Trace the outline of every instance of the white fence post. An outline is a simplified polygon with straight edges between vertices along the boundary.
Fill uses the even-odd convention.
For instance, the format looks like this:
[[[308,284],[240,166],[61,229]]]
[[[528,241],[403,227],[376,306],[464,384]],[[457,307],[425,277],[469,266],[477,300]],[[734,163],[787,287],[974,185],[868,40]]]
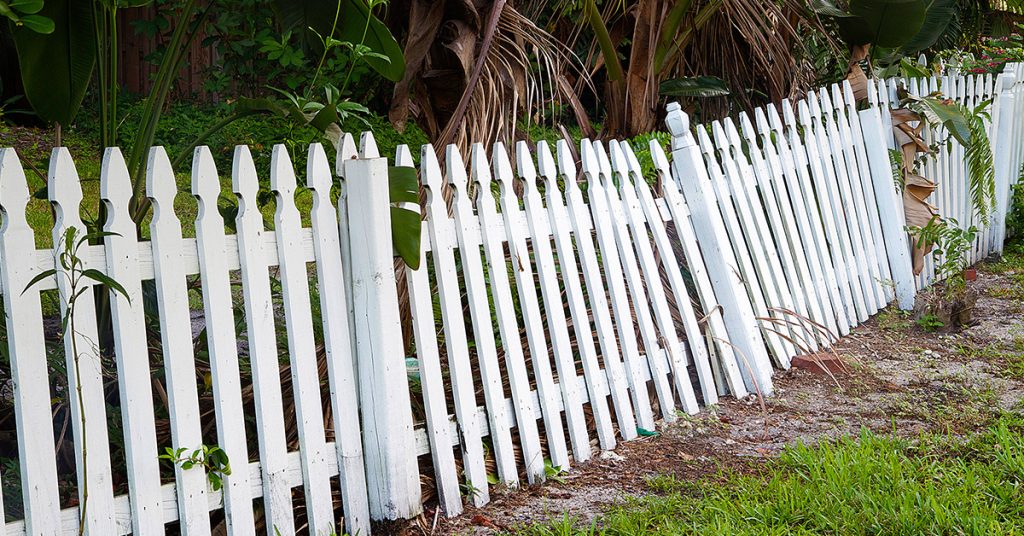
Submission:
[[[355,323],[356,359],[363,426],[363,438],[371,519],[409,518],[420,514],[422,508],[414,440],[409,388],[404,356],[393,256],[387,162],[382,158],[349,159],[344,162],[347,192],[349,243],[351,250],[352,299]]]
[[[881,114],[889,109],[879,106],[872,90],[868,96],[873,105],[869,108],[858,112],[870,170],[871,180],[874,187],[875,199],[878,208],[883,238],[899,307],[903,310],[913,309],[916,290],[908,237],[904,227],[905,220],[893,177],[892,170],[887,148],[884,142],[892,134],[884,129]]]
[[[723,315],[733,344],[739,352],[739,359],[745,362],[741,369],[748,389],[770,395],[773,389],[771,378],[772,368],[752,307],[738,273],[737,263],[729,244],[727,235],[715,202],[707,170],[696,142],[689,128],[689,119],[677,103],[669,103],[666,123],[672,138],[672,169],[675,180],[682,190],[691,211],[691,220],[718,299],[723,309]]]
[[[1013,150],[1013,130],[1020,117],[1014,117],[1016,97],[1011,90],[1017,78],[1013,72],[1004,72],[999,75],[996,85],[999,92],[997,96],[998,107],[991,132],[995,172],[996,202],[992,225],[995,228],[993,250],[1002,253],[1006,230],[1006,217],[1009,206],[1012,185],[1015,179],[1014,175],[1018,170],[1014,169]]]

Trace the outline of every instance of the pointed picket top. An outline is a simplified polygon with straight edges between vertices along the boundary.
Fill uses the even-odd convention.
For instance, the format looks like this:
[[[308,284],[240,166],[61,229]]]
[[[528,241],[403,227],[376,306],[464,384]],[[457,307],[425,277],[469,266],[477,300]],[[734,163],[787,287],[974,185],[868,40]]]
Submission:
[[[421,178],[422,185],[432,191],[428,193],[428,200],[434,190],[439,196],[442,185],[442,173],[432,144],[425,144],[421,146],[421,158],[420,162],[422,179]]]
[[[353,136],[349,133],[345,133],[340,140],[337,146],[335,168],[335,174],[340,177],[344,177],[344,162],[348,160],[354,159],[359,156],[359,152],[355,144]]]
[[[130,217],[128,210],[132,190],[130,177],[125,160],[119,148],[115,147],[110,147],[105,149],[101,165],[100,197],[108,202],[108,222],[117,222],[123,217]]]
[[[619,147],[625,158],[628,170],[641,179],[641,165],[632,148],[630,143],[626,141],[619,142]]]
[[[657,140],[651,139],[648,143],[651,157],[655,168],[660,174],[664,174],[662,177],[662,183],[669,186],[673,191],[679,192],[669,174],[670,166],[663,148]]]
[[[804,125],[806,127],[812,127],[812,116],[809,104],[806,100],[800,100],[797,105],[797,111],[799,115],[800,120]]]
[[[818,103],[820,107],[819,110],[822,118],[831,120],[835,108],[831,99],[829,90],[823,87],[818,90]]]
[[[545,184],[546,192],[550,192],[550,188],[558,188],[557,184],[558,170],[553,156],[547,142],[542,140],[537,143],[537,157],[538,171],[539,175]]]
[[[82,236],[86,230],[79,211],[83,197],[79,176],[71,155],[66,147],[53,148],[49,168],[47,193],[55,212],[54,239],[55,246],[63,237],[58,235],[62,234],[65,229],[75,227]]]
[[[782,113],[785,124],[790,125],[796,125],[797,123],[793,105],[788,99],[782,100]],[[801,106],[806,107],[805,101],[798,101],[798,107]]]
[[[750,140],[756,139],[758,133],[746,112],[741,112],[739,116],[740,129],[744,137]],[[760,107],[755,109],[755,115],[763,112]]]
[[[297,183],[293,167],[286,147],[282,144],[276,144],[272,151],[270,179],[271,190],[280,196],[277,210],[281,212],[282,208],[281,201],[284,201],[284,205],[294,207],[294,196]]]
[[[599,167],[599,174],[605,178],[600,182],[605,188],[614,189],[614,182],[612,178],[612,169],[610,160],[602,142],[599,140],[592,141],[592,144]]]
[[[619,177],[620,183],[624,189],[632,186],[632,181],[630,177],[630,170],[628,162],[624,153],[620,146],[623,142],[612,140],[608,143],[611,165],[615,172]]]
[[[729,145],[733,146],[734,150],[734,157],[746,159],[743,155],[742,150],[742,141],[738,130],[732,119],[727,117],[722,121],[725,132],[726,139],[728,140]]]
[[[458,148],[453,144],[449,144],[446,148],[446,168],[449,187],[453,189],[454,191],[463,195],[468,199],[468,177],[465,163]]]
[[[514,210],[518,208],[518,200],[513,187],[513,183],[514,175],[509,157],[505,147],[503,143],[499,142],[494,144],[492,155],[492,166],[494,173],[494,178],[498,183],[502,201],[503,209],[507,207]]]
[[[191,187],[192,194],[196,197],[199,209],[199,219],[209,215],[217,214],[218,206],[218,199],[221,191],[219,178],[210,149],[206,146],[200,146],[194,150]]]
[[[710,154],[714,154],[714,147],[708,132],[708,125],[701,125],[696,130],[698,143],[703,153]]]
[[[233,158],[232,183],[232,189],[239,199],[239,217],[251,212],[259,212],[256,203],[256,198],[259,188],[256,171],[255,164],[248,146],[238,145],[235,150]]]
[[[379,158],[380,154],[373,134],[371,131],[363,131],[360,137],[359,152],[359,157],[364,159]]]
[[[154,208],[154,221],[162,217],[166,217],[177,220],[177,217],[174,212],[174,200],[178,192],[175,176],[172,169],[171,163],[163,146],[155,146],[150,149],[147,167],[146,187],[147,195],[152,201]]]
[[[21,230],[28,228],[26,216],[27,205],[31,197],[27,185],[25,174],[14,148],[5,148],[0,150],[0,211],[4,215],[2,231]]]
[[[556,150],[558,162],[558,172],[564,179],[566,194],[580,191],[577,181],[577,170],[572,150],[567,141],[560,139],[556,144]]]
[[[309,189],[313,191],[315,198],[325,199],[329,196],[333,183],[333,179],[330,173],[330,166],[323,146],[319,143],[314,143],[309,146],[307,153],[307,162],[306,185]]]
[[[589,185],[593,186],[597,183],[600,172],[600,168],[598,160],[592,144],[589,139],[585,138],[580,141],[581,147],[582,170]]]
[[[807,95],[803,102],[805,102],[809,108],[811,119],[820,120],[822,116],[822,111],[817,93],[813,91],[808,91]]]
[[[844,79],[841,84],[841,92],[843,100],[847,107],[855,108],[856,100],[850,82]],[[876,89],[873,83],[869,85],[867,92],[871,104],[874,105],[875,101],[870,98],[875,92],[872,90]]]
[[[842,88],[837,84],[833,84],[830,86],[831,94],[831,100],[833,109],[842,114],[846,107],[846,100],[844,97]]]
[[[540,199],[537,184],[537,172],[529,146],[526,141],[519,141],[516,145],[516,164],[519,177],[524,186],[524,199],[532,199],[534,202]]]
[[[718,121],[711,122],[712,137],[714,141],[714,145],[721,151],[728,151],[729,143],[722,124]]]
[[[394,165],[398,167],[414,167],[414,163],[410,149],[407,144],[402,144],[396,147],[395,161]]]
[[[477,191],[477,197],[478,209],[490,206],[490,211],[479,211],[482,213],[488,213],[496,211],[496,204],[494,200],[494,196],[490,194],[492,177],[487,155],[482,144],[474,144],[471,148],[470,163],[472,178]]]

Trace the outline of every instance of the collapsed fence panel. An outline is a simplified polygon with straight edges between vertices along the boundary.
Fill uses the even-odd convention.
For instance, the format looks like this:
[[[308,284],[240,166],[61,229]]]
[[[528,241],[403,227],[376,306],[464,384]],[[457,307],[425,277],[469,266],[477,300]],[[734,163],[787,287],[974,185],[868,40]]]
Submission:
[[[387,163],[367,133],[358,152],[350,135],[340,139],[334,173],[322,147],[310,147],[305,178],[312,204],[298,201],[298,176],[284,147],[273,148],[270,172],[261,179],[248,147],[236,148],[231,173],[238,213],[225,222],[220,179],[209,148],[195,150],[191,179],[194,222],[177,209],[178,183],[162,147],[151,152],[145,191],[155,213],[140,234],[129,212],[133,186],[119,151],[107,150],[100,175],[105,234],[63,247],[86,234],[83,193],[69,152],[54,151],[48,182],[56,219],[46,234],[29,227],[27,179],[13,150],[0,152],[0,286],[13,392],[18,469],[3,485],[21,485],[21,499],[0,504],[0,534],[76,534],[81,526],[103,534],[290,534],[339,530],[369,534],[371,521],[413,517],[434,501],[449,516],[489,502],[492,486],[534,484],[672,420],[731,395],[771,394],[773,366],[785,367],[797,355],[821,351],[893,300],[910,309],[917,288],[935,282],[935,260],[914,280],[901,198],[887,151],[895,148],[889,107],[896,105],[898,83],[879,82],[860,111],[848,83],[694,129],[677,104],[670,106],[671,160],[656,139],[645,149],[615,141],[582,141],[578,163],[568,142],[516,145],[514,156],[498,143],[490,154],[476,144],[466,162],[456,147],[443,147],[443,168],[434,147],[423,146],[417,166],[408,148],[399,146],[393,165],[417,170],[425,196],[419,268],[394,264]],[[941,125],[923,131],[936,150],[920,162],[941,187],[930,200],[944,213],[980,230],[968,254],[973,262],[1001,249],[1011,189],[1020,179],[1024,137],[1021,65],[1012,65],[997,78],[953,75],[903,81],[917,95],[941,90],[965,106],[992,109],[984,128],[993,149],[995,202],[991,215],[975,213],[965,151]],[[192,457],[212,446],[232,462],[230,474]],[[47,426],[56,416],[65,418],[66,432]],[[122,441],[123,457],[107,446]],[[260,204],[274,198],[273,213]]]

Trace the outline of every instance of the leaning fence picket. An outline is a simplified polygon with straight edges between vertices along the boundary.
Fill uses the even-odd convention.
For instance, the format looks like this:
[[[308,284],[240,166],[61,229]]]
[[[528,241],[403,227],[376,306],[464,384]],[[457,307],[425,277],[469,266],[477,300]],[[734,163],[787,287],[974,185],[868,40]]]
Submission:
[[[307,187],[311,190],[313,203],[310,216],[312,228],[317,281],[323,327],[324,346],[332,411],[335,447],[340,477],[342,500],[346,531],[352,534],[369,531],[369,513],[358,409],[358,403],[351,330],[347,321],[349,297],[341,254],[338,219],[330,200],[332,177],[326,154],[321,144],[311,144],[307,159]]]
[[[264,225],[256,198],[259,187],[254,162],[247,146],[238,146],[234,152],[232,171],[232,188],[238,199],[239,207],[236,217],[237,239],[249,359],[252,375],[264,510],[264,516],[268,536],[275,536],[274,531],[279,530],[283,535],[295,532],[291,490],[287,482],[288,452],[285,435],[281,380],[277,349],[275,325],[272,308],[268,306],[272,301]]]
[[[620,404],[624,384],[628,382],[628,393],[632,399],[637,425],[648,430],[654,430],[654,420],[645,378],[639,371],[639,365],[641,353],[633,324],[621,267],[617,255],[608,251],[603,244],[602,224],[593,218],[577,181],[577,168],[568,143],[563,140],[557,145],[559,170],[565,184],[566,203],[581,257],[591,307],[601,336],[602,350],[613,388],[619,392]],[[636,436],[636,430],[621,430],[623,425],[620,419],[620,432],[626,440]],[[592,230],[596,231],[601,253],[599,257]],[[584,174],[592,173],[592,168],[583,166]],[[604,268],[604,285],[602,279],[601,264]],[[621,347],[615,344],[615,332]],[[606,299],[605,284],[608,292]]]
[[[491,161],[494,178],[499,188],[499,197],[506,235],[527,331],[531,353],[531,359],[540,366],[537,375],[543,377],[545,381],[552,381],[549,348],[544,331],[544,317],[541,313],[530,253],[526,239],[529,231],[513,185],[513,173],[510,160],[503,144],[495,143]],[[575,459],[580,462],[589,459],[591,454],[578,378],[570,349],[558,342],[559,332],[558,326],[549,324],[548,328],[556,335],[553,343],[554,362],[570,441]],[[560,307],[560,296],[554,296],[542,281],[541,292],[545,302],[545,308]],[[473,150],[482,166],[484,162],[482,145],[476,144]]]
[[[649,370],[659,402],[663,419],[669,422],[675,419],[675,402],[662,354],[667,350],[661,347],[662,338],[658,333],[651,315],[648,295],[645,291],[631,243],[632,243],[611,175],[611,167],[601,142],[581,141],[584,170],[590,167],[588,192],[594,222],[597,226],[602,255],[616,258],[620,262],[620,266],[631,297],[636,324],[640,333],[647,359],[639,364]]]
[[[707,335],[718,352],[718,363],[725,376],[723,381],[728,387],[729,392],[739,399],[747,395],[747,391],[740,369],[740,363],[733,345],[729,342],[728,331],[724,322],[722,311],[715,297],[715,291],[695,236],[689,210],[671,175],[671,171],[663,149],[657,140],[651,140],[649,144],[651,154],[668,209],[672,216],[672,223],[681,244],[690,274],[694,281],[700,302],[708,319]],[[638,181],[637,185],[641,191],[641,197],[648,199],[651,194],[645,183]]]
[[[468,350],[468,344],[462,312],[462,305],[454,254],[455,242],[443,195],[441,170],[431,148],[425,145],[421,157],[423,163],[422,180],[429,193],[427,208],[431,255],[436,273],[437,291],[440,303],[455,410],[461,431],[460,437],[463,454],[463,469],[468,484],[478,492],[473,494],[472,498],[476,507],[489,502],[488,488],[482,443],[481,423],[477,421],[477,409]]]
[[[627,170],[620,175],[620,183],[624,198],[628,199],[628,205],[638,205],[643,213],[658,251],[658,259],[667,275],[676,308],[680,316],[690,354],[700,382],[704,405],[717,404],[718,397],[705,338],[700,329],[681,271],[683,264],[676,256],[668,235],[660,208],[655,204],[634,152],[627,142],[621,142],[618,147],[626,161]],[[645,277],[660,279],[652,250],[647,245]],[[667,314],[670,326],[673,322],[666,303],[662,314]],[[689,375],[684,363],[675,373]],[[639,215],[634,213],[633,217],[639,222]],[[647,242],[641,239],[638,244],[642,245]],[[635,211],[632,206],[627,206],[628,210]]]
[[[578,270],[571,244],[565,241],[571,237],[566,234],[560,236],[554,233],[555,224],[548,215],[538,188],[537,173],[528,145],[524,142],[518,142],[516,149],[517,170],[522,184],[525,215],[533,237],[532,244],[538,267],[538,273],[545,298],[545,309],[550,323],[554,324],[555,351],[561,350],[571,363],[573,359],[567,324],[558,283],[559,279],[566,289],[571,314],[590,404],[601,449],[606,450],[614,449],[616,442],[605,389],[606,380],[602,382],[591,327],[583,299]],[[557,268],[549,237],[553,235],[556,240],[556,248],[559,254]]]
[[[693,386],[690,381],[687,365],[691,357],[681,344],[669,306],[661,277],[651,245],[649,235],[635,190],[629,177],[630,171],[625,157],[617,143],[609,143],[610,160],[618,180],[614,182],[611,174],[607,175],[608,181],[605,186],[617,217],[623,215],[631,237],[635,259],[631,256],[627,258],[627,275],[632,271],[641,276],[645,284],[654,314],[653,319],[659,333],[659,340],[667,359],[674,386],[683,408],[687,413],[694,414],[699,410]],[[624,241],[619,243],[621,250],[627,248]],[[637,263],[640,270],[629,267],[633,263]],[[603,151],[597,151],[603,162]],[[619,188],[614,187],[615,182],[619,183]],[[692,359],[697,358],[694,352]]]
[[[219,177],[209,147],[199,147],[193,152],[192,193],[197,198],[199,210],[195,223],[197,248],[202,286],[204,320],[211,371],[211,383],[213,387],[218,445],[231,460],[248,462],[249,458],[241,387],[230,275],[227,265],[227,247],[223,220],[217,205],[221,190]],[[223,476],[224,506],[228,534],[255,535],[255,527],[249,471],[239,470]],[[129,220],[123,220],[122,229],[134,237],[134,224]],[[127,210],[126,198],[120,204]]]
[[[479,221],[474,215],[468,187],[468,178],[464,161],[453,145],[446,148],[448,183],[453,196],[454,227],[456,231],[462,271],[473,329],[474,346],[482,385],[491,440],[497,465],[497,475],[501,482],[511,486],[519,485],[511,434],[507,420],[505,398],[498,360],[490,307],[480,250]]]

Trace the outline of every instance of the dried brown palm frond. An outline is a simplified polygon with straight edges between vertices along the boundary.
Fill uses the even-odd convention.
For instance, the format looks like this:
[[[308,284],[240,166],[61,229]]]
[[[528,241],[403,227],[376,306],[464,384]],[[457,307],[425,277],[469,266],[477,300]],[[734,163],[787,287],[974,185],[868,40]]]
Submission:
[[[467,152],[471,141],[489,145],[497,141],[512,142],[518,125],[546,117],[548,109],[567,101],[577,113],[583,113],[571,84],[582,77],[579,62],[571,50],[503,0],[451,0],[432,4],[421,0],[413,0],[406,49],[407,71],[404,79],[397,84],[390,114],[391,121],[401,128],[411,112],[440,151],[450,142]]]

